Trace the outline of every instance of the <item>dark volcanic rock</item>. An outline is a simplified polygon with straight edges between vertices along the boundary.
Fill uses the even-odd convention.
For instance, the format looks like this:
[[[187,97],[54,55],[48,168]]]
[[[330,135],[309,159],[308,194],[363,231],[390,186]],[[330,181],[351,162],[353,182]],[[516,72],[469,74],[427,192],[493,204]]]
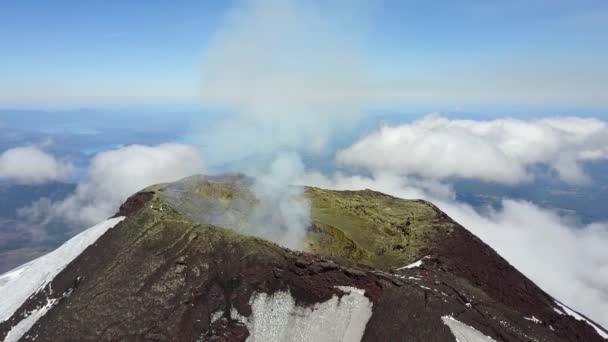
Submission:
[[[140,209],[149,201],[153,198],[154,194],[155,193],[143,191],[135,194],[131,196],[120,206],[119,210],[113,217],[127,216],[126,217],[130,216],[136,212]]]
[[[453,221],[445,214],[435,207],[438,214],[447,223],[453,224],[453,231],[448,239],[444,239],[438,247],[433,250],[433,254],[441,256],[441,262],[450,273],[468,280],[472,285],[482,290],[499,302],[529,317],[533,316],[553,327],[556,335],[572,341],[599,341],[603,340],[591,326],[581,321],[573,319],[564,319],[563,314],[558,313],[553,309],[556,307],[555,300],[511,265],[490,247],[464,228]]]
[[[298,309],[291,309],[288,316],[294,326],[328,303],[337,300],[332,324],[339,325],[340,313],[353,302],[352,289],[363,290],[362,303],[369,303],[371,316],[362,327],[362,341],[454,341],[454,336],[443,320],[451,317],[498,341],[604,341],[590,325],[554,311],[555,301],[509,264],[492,249],[429,203],[422,201],[405,201],[372,191],[337,192],[311,188],[307,190],[312,202],[312,228],[308,230],[309,252],[294,252],[262,239],[241,235],[229,229],[198,222],[192,218],[208,215],[194,215],[194,203],[208,203],[216,196],[221,196],[221,202],[213,207],[233,209],[230,201],[243,190],[231,183],[225,188],[208,178],[189,178],[188,185],[194,189],[188,198],[204,197],[200,202],[177,201],[164,199],[163,192],[141,192],[129,198],[116,215],[128,217],[99,238],[40,291],[32,295],[10,319],[0,323],[0,341],[18,323],[49,301],[54,303],[21,340],[34,341],[244,341],[277,318],[265,321],[259,310],[287,307],[292,304],[272,301],[287,296]],[[422,258],[421,267],[399,268]],[[187,209],[189,215],[181,215],[182,205]],[[179,184],[179,191],[185,191],[189,188]],[[534,315],[538,322],[527,320]]]

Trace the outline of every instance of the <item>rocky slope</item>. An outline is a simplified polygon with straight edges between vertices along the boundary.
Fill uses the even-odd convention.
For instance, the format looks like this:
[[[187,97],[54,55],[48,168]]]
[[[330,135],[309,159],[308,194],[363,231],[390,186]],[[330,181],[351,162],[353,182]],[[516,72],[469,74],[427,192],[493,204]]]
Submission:
[[[249,179],[238,176],[216,178],[195,176],[176,183],[154,186],[132,196],[121,207],[115,218],[88,231],[90,236],[68,246],[72,254],[63,253],[63,265],[55,263],[46,276],[27,283],[28,294],[0,303],[0,341],[75,341],[395,341],[604,341],[608,333],[598,325],[557,302],[509,264],[487,245],[428,202],[399,199],[373,191],[333,191],[314,188],[303,188],[302,199],[310,204],[310,222],[301,252],[286,249],[264,239],[243,234],[252,229],[251,215],[260,202],[249,189]],[[40,259],[0,277],[0,297],[13,295],[21,276],[40,266]]]

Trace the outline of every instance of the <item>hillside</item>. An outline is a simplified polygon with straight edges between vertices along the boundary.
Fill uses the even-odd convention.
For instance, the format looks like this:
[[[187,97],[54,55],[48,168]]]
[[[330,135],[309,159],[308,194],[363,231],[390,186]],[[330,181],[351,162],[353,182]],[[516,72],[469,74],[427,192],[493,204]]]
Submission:
[[[608,332],[559,303],[514,268],[493,250],[430,203],[424,201],[404,200],[373,191],[334,191],[315,188],[302,188],[302,197],[310,206],[310,222],[301,251],[288,250],[264,239],[245,235],[252,227],[251,214],[260,202],[249,189],[251,179],[240,176],[210,177],[194,176],[175,183],[156,185],[134,195],[122,205],[116,217],[87,230],[56,251],[0,277],[0,339],[30,341],[94,340],[117,341],[488,341],[605,341]]]

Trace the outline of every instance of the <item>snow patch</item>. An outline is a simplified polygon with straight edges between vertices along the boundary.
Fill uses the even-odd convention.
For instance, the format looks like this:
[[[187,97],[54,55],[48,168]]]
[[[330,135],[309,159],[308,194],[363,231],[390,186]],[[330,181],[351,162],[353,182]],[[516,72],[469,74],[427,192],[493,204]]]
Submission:
[[[264,293],[255,293],[249,301],[253,313],[248,317],[243,317],[233,308],[231,312],[231,318],[242,322],[248,328],[250,335],[246,342],[299,341],[341,341],[345,342],[360,341],[364,333],[366,325],[372,314],[372,304],[365,295],[365,291],[351,287],[337,286],[347,294],[339,298],[334,295],[329,301],[318,303],[311,307],[303,307],[297,306],[294,299],[288,291],[278,291],[271,295]]]
[[[126,217],[118,217],[106,220],[82,232],[66,242],[57,249],[0,276],[0,322],[7,321],[15,312],[28,298],[42,289],[73,260],[92,244],[109,229],[113,227]],[[43,315],[47,311],[40,309],[39,315]],[[24,321],[35,315],[31,314]],[[16,327],[24,323],[22,320]]]
[[[418,268],[422,266],[424,259],[426,259],[430,257],[431,256],[426,256],[421,259],[417,261],[406,266],[404,266],[400,268],[397,269],[399,270],[415,268]]]
[[[4,342],[16,342],[22,338],[32,327],[38,320],[40,318],[46,314],[52,307],[56,303],[57,299],[51,299],[42,307],[34,310],[30,312],[28,316],[20,321],[17,325],[13,326],[6,336]]]
[[[223,317],[225,311],[219,310],[212,314],[210,322],[211,322],[211,324],[215,323],[218,320]]]
[[[542,324],[542,321],[538,319],[534,316],[530,317],[524,317],[525,320],[528,320],[533,322],[537,324]]]
[[[598,334],[603,338],[608,340],[608,334],[597,325],[576,312],[565,305],[556,300],[555,299],[555,303],[560,307],[561,311],[571,316],[577,320],[586,322],[588,324],[595,329]],[[555,308],[553,309],[557,311]]]
[[[443,323],[449,327],[457,342],[482,342],[495,341],[495,340],[483,334],[474,328],[459,321],[449,315],[441,317]]]

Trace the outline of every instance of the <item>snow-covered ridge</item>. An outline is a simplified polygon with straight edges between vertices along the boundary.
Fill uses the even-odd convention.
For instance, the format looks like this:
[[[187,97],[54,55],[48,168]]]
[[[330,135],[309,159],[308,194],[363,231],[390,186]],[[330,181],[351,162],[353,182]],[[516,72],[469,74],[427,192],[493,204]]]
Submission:
[[[0,322],[7,321],[15,312],[29,297],[45,287],[49,283],[73,260],[83,252],[86,248],[92,244],[108,230],[123,220],[126,217],[119,217],[106,220],[82,232],[66,242],[61,246],[55,250],[47,254],[10,271],[0,276]]]
[[[569,308],[565,305],[556,300],[555,299],[555,303],[560,307],[553,310],[560,314],[567,314],[580,321],[584,321],[585,322],[595,329],[598,334],[604,339],[608,339],[608,334],[591,321],[590,321],[584,317]]]
[[[37,320],[46,314],[53,306],[56,302],[56,299],[51,299],[43,306],[31,312],[27,317],[23,319],[9,331],[5,338],[4,342],[16,342],[20,339],[30,330]]]

